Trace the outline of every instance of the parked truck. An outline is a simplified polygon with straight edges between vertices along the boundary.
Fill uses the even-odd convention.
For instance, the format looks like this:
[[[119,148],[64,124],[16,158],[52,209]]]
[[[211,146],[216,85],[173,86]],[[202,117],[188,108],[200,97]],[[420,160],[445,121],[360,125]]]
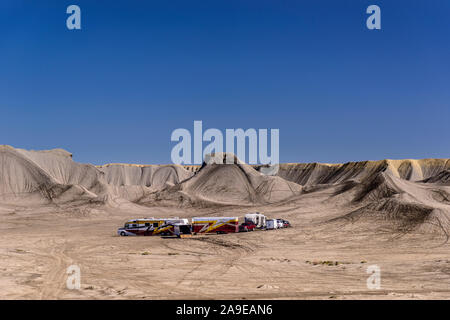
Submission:
[[[239,232],[246,232],[253,231],[258,227],[251,221],[246,220],[245,222],[240,225],[239,226]]]

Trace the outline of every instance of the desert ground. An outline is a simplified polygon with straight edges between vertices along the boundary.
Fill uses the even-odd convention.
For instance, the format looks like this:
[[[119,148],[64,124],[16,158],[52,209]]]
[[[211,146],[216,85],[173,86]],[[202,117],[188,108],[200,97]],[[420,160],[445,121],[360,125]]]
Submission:
[[[450,299],[450,247],[448,241],[450,226],[450,159],[364,161],[344,164],[282,164],[276,177],[260,174],[259,168],[241,164],[205,164],[201,166],[147,165],[112,164],[98,167],[74,162],[70,153],[63,150],[29,151],[0,145],[0,298],[6,299]],[[172,239],[157,237],[119,237],[116,232],[128,219],[151,217],[239,216],[258,211],[271,218],[285,218],[292,224],[292,228],[221,235],[197,235],[190,238]],[[67,267],[77,264],[81,271],[81,290],[67,289]],[[381,269],[380,289],[369,289],[367,268],[374,265]]]

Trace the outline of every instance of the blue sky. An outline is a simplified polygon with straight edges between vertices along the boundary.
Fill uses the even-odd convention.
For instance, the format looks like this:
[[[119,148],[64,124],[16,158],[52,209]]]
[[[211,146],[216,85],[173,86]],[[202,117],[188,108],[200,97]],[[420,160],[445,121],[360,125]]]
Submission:
[[[389,158],[450,157],[450,89],[450,4],[449,0],[369,1],[358,0],[272,1],[221,0],[207,1],[94,1],[74,0],[36,1],[2,0],[0,6],[0,143],[28,149],[64,148],[72,152],[76,161],[98,164],[111,162],[152,163],[170,163],[170,152],[175,143],[170,141],[171,132],[177,128],[193,129],[193,120],[202,120],[204,128],[280,128],[280,162],[340,162]],[[71,4],[80,5],[82,13],[82,30],[71,31],[66,28],[66,7]],[[381,6],[382,30],[366,29],[366,9],[371,3]]]

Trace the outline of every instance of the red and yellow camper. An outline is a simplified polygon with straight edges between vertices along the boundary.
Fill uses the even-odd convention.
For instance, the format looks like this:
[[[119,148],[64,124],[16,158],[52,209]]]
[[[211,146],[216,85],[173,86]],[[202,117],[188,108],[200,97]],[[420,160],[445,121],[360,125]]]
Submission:
[[[190,227],[189,223],[187,219],[171,218],[146,218],[142,219],[138,219],[130,220],[125,223],[124,227],[118,229],[118,234],[122,236],[143,236],[166,235],[178,235],[181,233],[185,233],[190,232]]]
[[[238,221],[238,217],[193,217],[192,220],[192,231],[194,234],[203,233],[234,233],[239,231]]]

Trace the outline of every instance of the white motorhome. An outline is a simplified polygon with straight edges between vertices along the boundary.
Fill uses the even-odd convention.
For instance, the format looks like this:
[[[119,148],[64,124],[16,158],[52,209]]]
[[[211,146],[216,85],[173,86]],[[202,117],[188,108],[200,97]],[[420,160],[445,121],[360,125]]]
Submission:
[[[249,222],[251,222],[255,224],[257,228],[265,228],[266,226],[266,216],[263,215],[258,212],[254,213],[252,213],[246,214],[244,218],[246,223]]]
[[[277,229],[278,227],[278,223],[276,219],[270,219],[266,220],[266,229],[270,230]]]

